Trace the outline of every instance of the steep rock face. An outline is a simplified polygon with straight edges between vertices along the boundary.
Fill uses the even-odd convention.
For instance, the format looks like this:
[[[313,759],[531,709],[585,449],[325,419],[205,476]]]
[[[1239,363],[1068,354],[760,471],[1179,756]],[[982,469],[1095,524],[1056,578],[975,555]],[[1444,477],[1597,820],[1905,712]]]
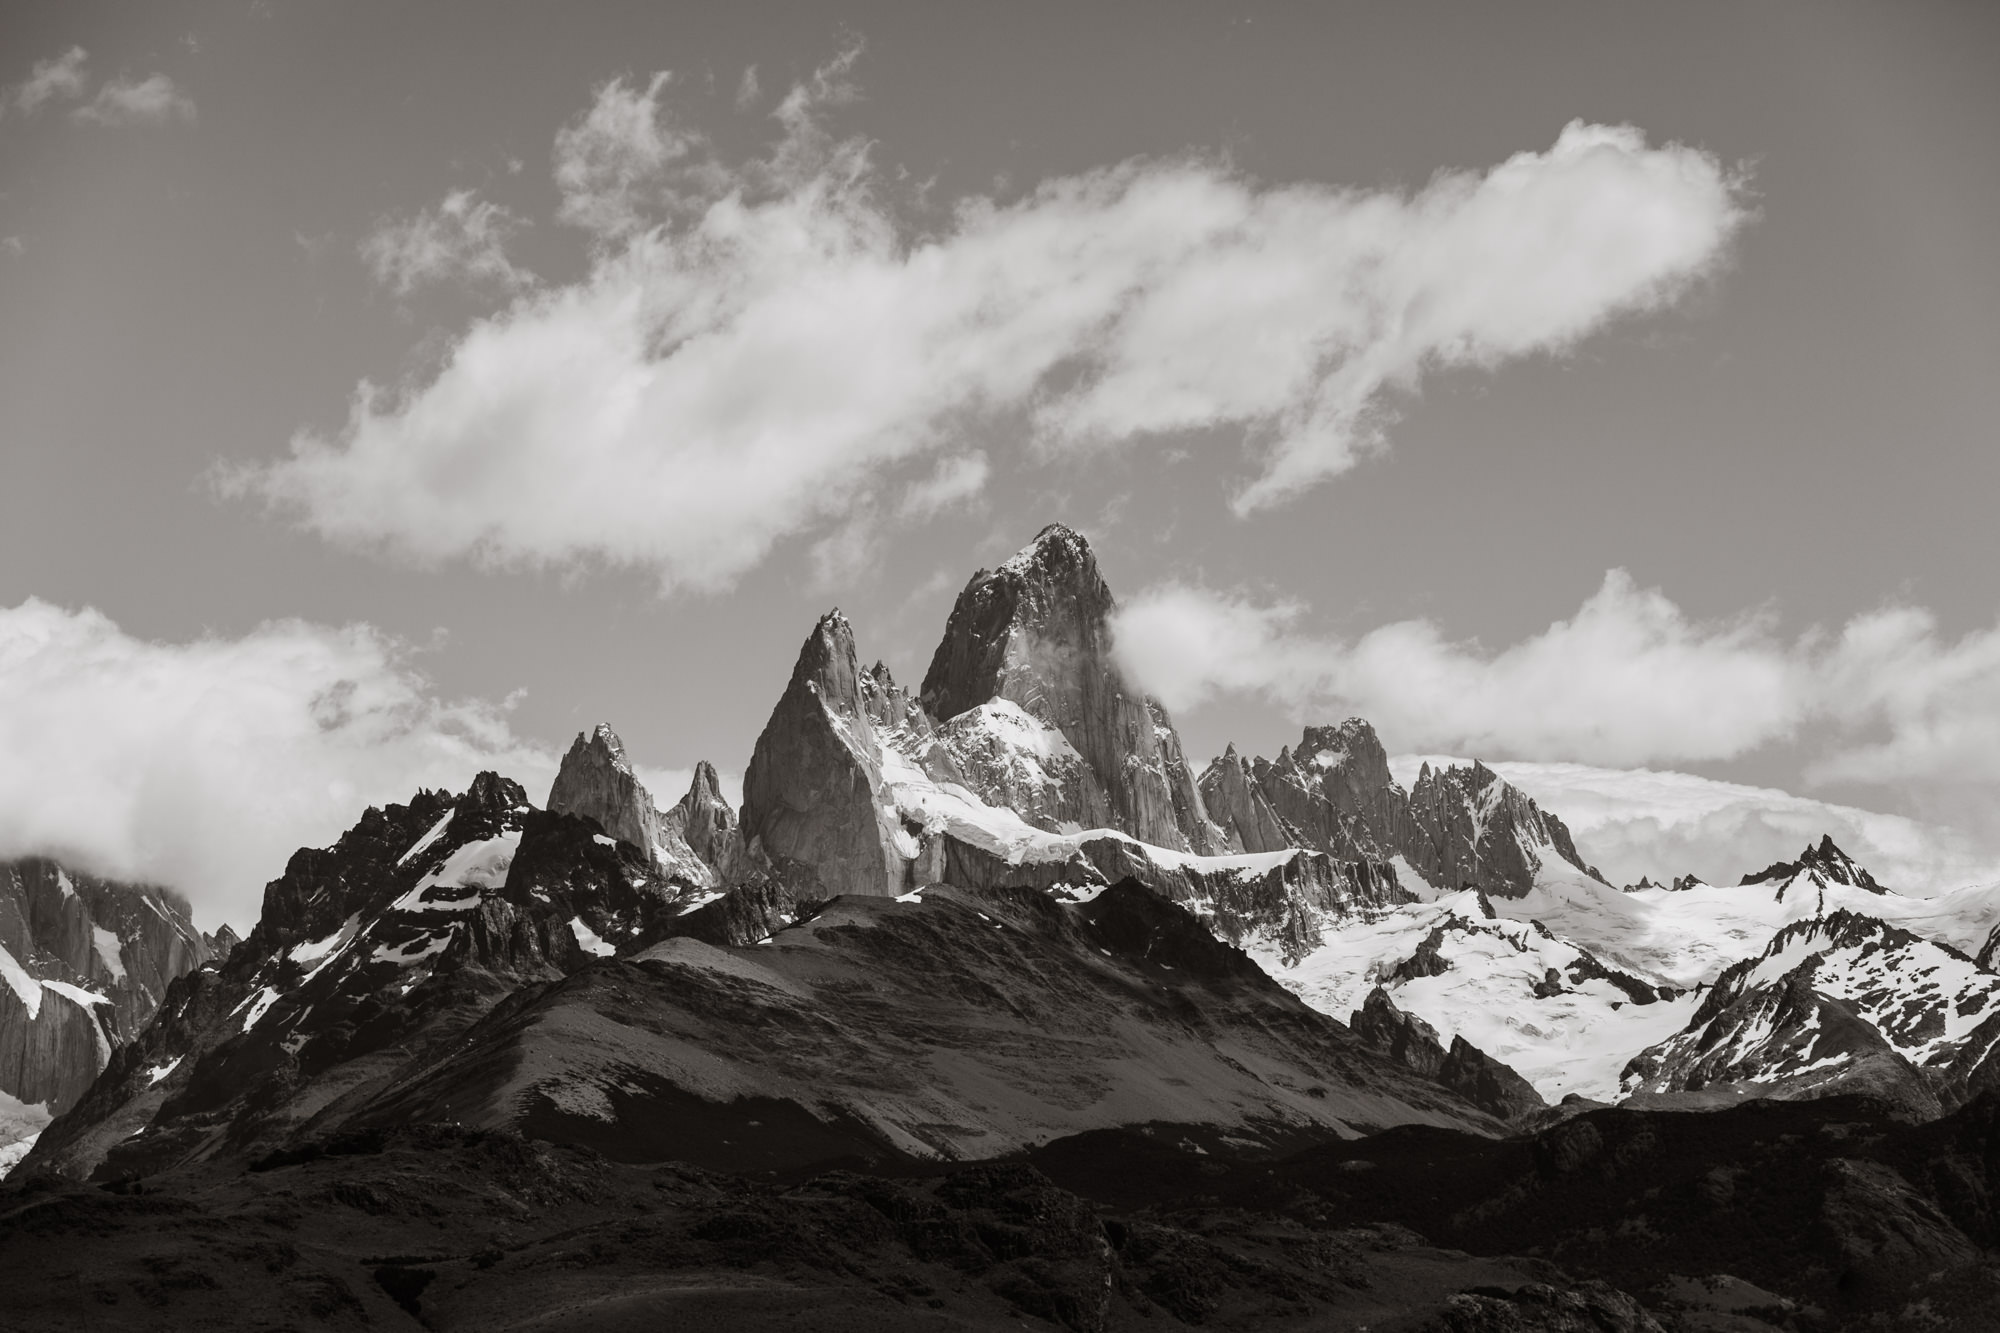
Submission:
[[[1341,855],[1387,860],[1411,843],[1411,823],[1408,799],[1390,774],[1385,751],[1371,725],[1353,717],[1337,726],[1308,726],[1297,747],[1284,750],[1268,767],[1260,759],[1256,766],[1259,779],[1276,810],[1307,836],[1310,843]]]
[[[1059,523],[1044,530],[1034,542],[996,569],[977,572],[959,595],[919,693],[924,707],[941,724],[995,699],[1005,699],[1060,732],[1088,767],[1092,781],[1077,799],[1087,813],[1106,815],[1078,823],[1114,827],[1157,847],[1208,853],[1222,849],[1164,709],[1127,686],[1112,657],[1109,619],[1116,605],[1085,539]]]
[[[720,880],[719,870],[733,851],[734,817],[720,795],[714,770],[705,761],[698,767],[690,791],[669,812],[660,812],[651,794],[632,771],[618,735],[607,725],[599,724],[589,736],[579,734],[564,759],[549,794],[548,809],[553,813],[572,814],[594,819],[608,835],[639,849],[662,874],[704,887],[714,887]],[[702,850],[695,847],[690,835],[702,842]]]
[[[665,816],[666,830],[677,835],[701,862],[718,871],[732,863],[740,849],[740,836],[736,814],[721,792],[718,776],[712,765],[705,760],[698,762],[689,790]]]
[[[1518,898],[1530,892],[1544,866],[1559,863],[1593,879],[1602,878],[1584,862],[1563,822],[1480,764],[1437,770],[1425,766],[1414,789],[1407,792],[1392,778],[1385,749],[1369,723],[1353,717],[1337,726],[1307,726],[1297,746],[1285,748],[1275,760],[1243,761],[1232,747],[1201,776],[1202,794],[1227,837],[1247,851],[1275,850],[1277,846],[1309,846],[1341,860],[1386,862],[1400,856],[1430,884],[1444,890],[1475,888],[1499,897]]]
[[[56,1112],[67,1108],[89,1087],[116,1047],[149,1021],[171,982],[213,956],[214,944],[194,927],[186,901],[159,887],[127,884],[77,872],[45,857],[0,863],[0,1026],[0,1090],[24,1102],[48,1104]]]
[[[549,793],[547,808],[554,813],[576,814],[595,819],[607,834],[650,855],[661,840],[661,817],[649,792],[635,777],[625,757],[622,743],[610,726],[600,723],[590,735],[579,734],[566,754]]]
[[[1222,831],[1231,851],[1249,853],[1273,852],[1289,847],[1309,845],[1305,835],[1279,815],[1251,769],[1232,744],[1204,772],[1199,783],[1206,811]]]
[[[758,740],[745,775],[742,832],[747,855],[810,865],[828,893],[896,894],[905,888],[908,840],[883,796],[882,754],[857,665],[852,627],[837,610],[822,618],[803,646],[787,687]]]
[[[1434,884],[1451,887],[1472,886],[1499,897],[1518,898],[1530,891],[1545,861],[1554,857],[1600,882],[1603,877],[1583,862],[1564,823],[1478,762],[1469,768],[1423,769],[1409,797],[1410,821],[1415,830],[1402,850],[1419,872]]]

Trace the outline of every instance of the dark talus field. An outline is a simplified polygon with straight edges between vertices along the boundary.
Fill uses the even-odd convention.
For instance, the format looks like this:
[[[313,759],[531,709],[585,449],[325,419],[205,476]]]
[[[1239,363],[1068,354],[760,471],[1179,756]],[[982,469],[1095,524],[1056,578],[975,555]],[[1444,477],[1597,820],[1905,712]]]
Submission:
[[[608,726],[576,738],[542,807],[504,774],[366,811],[335,843],[292,856],[247,937],[201,936],[176,897],[23,862],[0,887],[0,1090],[24,1110],[0,1150],[21,1163],[0,1184],[0,1330],[242,1328],[611,1329],[1177,1328],[1728,1333],[2000,1328],[2000,901],[1991,889],[1905,897],[1825,842],[1736,884],[1608,885],[1560,819],[1480,764],[1424,769],[1406,791],[1366,721],[1311,727],[1273,760],[1227,752],[1197,774],[1164,707],[1128,689],[1110,651],[1111,596],[1082,537],[1058,526],[968,582],[916,694],[858,656],[853,627],[835,611],[814,625],[750,758],[738,811],[709,764],[662,810]]]

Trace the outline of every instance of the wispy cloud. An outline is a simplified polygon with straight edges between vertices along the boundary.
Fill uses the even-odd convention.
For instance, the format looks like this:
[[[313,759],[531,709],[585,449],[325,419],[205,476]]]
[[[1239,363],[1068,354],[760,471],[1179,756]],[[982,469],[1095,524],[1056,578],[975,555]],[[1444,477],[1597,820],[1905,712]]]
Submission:
[[[1947,641],[1931,612],[1894,606],[1854,617],[1835,635],[1812,629],[1790,640],[1760,611],[1708,623],[1688,616],[1660,590],[1640,588],[1623,570],[1613,570],[1575,615],[1498,651],[1450,638],[1430,620],[1397,621],[1350,640],[1308,631],[1303,605],[1182,584],[1158,585],[1121,608],[1116,627],[1119,658],[1136,683],[1182,709],[1222,694],[1257,694],[1303,714],[1362,713],[1400,746],[1530,760],[1570,760],[1608,766],[1727,760],[1813,731],[1808,780],[1921,785],[2000,784],[2000,626]]]
[[[110,126],[134,124],[162,124],[177,120],[192,122],[198,117],[194,101],[165,74],[156,73],[140,79],[121,76],[105,82],[93,98],[71,114],[80,121]]]
[[[360,245],[360,252],[376,280],[402,298],[427,285],[453,282],[510,292],[532,285],[534,277],[515,265],[506,254],[507,241],[526,224],[504,206],[478,198],[471,189],[451,192],[438,204],[407,217],[382,219]]]
[[[553,775],[553,757],[513,735],[502,704],[443,698],[417,668],[407,647],[364,625],[335,628],[293,620],[270,622],[240,637],[165,643],[136,638],[94,609],[73,610],[32,599],[0,612],[0,857],[48,852],[108,874],[167,882],[189,893],[205,916],[254,923],[262,884],[279,873],[294,848],[328,843],[368,804],[407,799],[418,785],[462,788],[481,768],[496,768],[541,790]]]
[[[87,52],[82,46],[74,46],[61,55],[38,61],[26,79],[0,93],[0,111],[10,106],[23,114],[33,116],[47,103],[74,100],[83,94],[87,85],[85,70]]]
[[[983,490],[991,472],[990,464],[984,452],[974,452],[942,459],[930,475],[911,483],[905,490],[898,507],[901,515],[907,518],[927,518],[972,499]]]
[[[226,490],[263,497],[329,539],[426,563],[465,558],[493,565],[649,568],[665,590],[724,588],[790,536],[825,534],[865,496],[920,483],[933,457],[961,453],[967,427],[998,419],[1030,423],[1022,458],[1166,439],[1210,426],[1247,441],[1254,470],[1234,491],[1241,512],[1285,501],[1382,447],[1395,402],[1435,366],[1482,365],[1566,348],[1618,316],[1660,308],[1714,267],[1746,217],[1735,174],[1705,152],[1652,145],[1633,127],[1569,125],[1546,151],[1520,153],[1488,171],[1443,173],[1415,192],[1259,183],[1211,158],[1142,159],[1043,182],[1012,202],[971,195],[916,227],[866,139],[832,133],[827,118],[854,98],[850,50],[779,99],[768,153],[733,162],[668,109],[669,77],[607,83],[555,142],[561,219],[593,238],[589,274],[470,324],[429,378],[392,392],[362,384],[343,428],[296,435],[288,458],[223,474]]]

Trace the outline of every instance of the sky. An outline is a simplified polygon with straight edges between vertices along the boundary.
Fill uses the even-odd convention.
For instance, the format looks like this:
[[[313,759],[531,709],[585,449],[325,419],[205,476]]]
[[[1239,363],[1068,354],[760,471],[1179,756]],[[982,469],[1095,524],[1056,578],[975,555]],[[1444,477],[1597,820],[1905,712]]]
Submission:
[[[1887,880],[1938,888],[2000,865],[2000,607],[1994,584],[2000,405],[2000,11],[1981,3],[1005,5],[40,4],[0,10],[0,855],[42,850],[188,891],[204,919],[246,923],[291,848],[332,839],[365,806],[499,767],[541,795],[571,734],[607,720],[668,802],[700,758],[738,776],[814,618],[836,604],[901,681],[919,682],[958,587],[1059,519],[1087,533],[1124,608],[1116,629],[1127,673],[1171,704],[1191,754],[1274,753],[1308,721],[1369,716],[1392,752],[1482,756],[1551,804],[1613,877],[1741,873],[1834,829]]]

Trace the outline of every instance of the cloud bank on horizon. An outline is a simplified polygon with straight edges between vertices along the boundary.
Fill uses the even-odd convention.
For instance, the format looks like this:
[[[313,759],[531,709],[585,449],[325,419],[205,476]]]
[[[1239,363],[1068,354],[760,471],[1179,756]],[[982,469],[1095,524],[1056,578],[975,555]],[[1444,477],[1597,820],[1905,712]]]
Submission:
[[[218,916],[247,928],[258,917],[262,886],[281,872],[295,848],[328,844],[369,805],[407,799],[419,785],[462,790],[480,769],[496,768],[541,793],[554,774],[554,757],[512,734],[502,704],[441,699],[412,663],[410,650],[364,625],[333,628],[294,620],[270,622],[244,636],[168,644],[134,638],[94,609],[72,610],[31,599],[0,611],[0,858],[42,853],[114,877],[167,884],[189,894],[206,925]]]
[[[487,768],[520,781],[539,806],[555,774],[560,756],[512,730],[507,701],[443,698],[417,666],[418,652],[366,625],[333,627],[297,620],[271,621],[240,637],[165,643],[134,637],[95,609],[67,609],[33,598],[0,612],[0,859],[44,854],[113,878],[165,884],[188,894],[204,927],[226,919],[245,931],[259,919],[262,888],[301,846],[326,846],[370,806],[407,800],[420,786],[462,791]],[[693,769],[635,768],[657,802],[670,805],[689,787]],[[740,774],[724,763],[719,776],[726,797],[740,802]]]
[[[0,858],[43,853],[116,877],[169,884],[190,895],[205,925],[224,918],[246,929],[257,919],[262,884],[279,873],[296,847],[325,845],[352,823],[364,806],[406,799],[420,785],[462,790],[478,770],[491,768],[522,781],[538,802],[556,771],[557,754],[511,730],[505,702],[443,699],[415,666],[411,649],[365,626],[329,627],[294,620],[268,623],[240,637],[165,644],[130,636],[102,614],[33,600],[0,611]],[[1587,856],[1619,882],[1691,872],[1721,883],[1785,857],[1827,832],[1895,887],[1918,893],[2000,878],[2000,856],[1953,828],[1680,773],[1553,763],[1501,762],[1491,766],[1569,822]],[[692,771],[640,767],[638,773],[659,802],[669,803],[687,788]],[[1382,733],[1399,746],[1412,736],[1401,717],[1386,720]],[[724,777],[731,801],[740,800],[739,775]],[[1394,761],[1407,783],[1420,759]]]
[[[1574,616],[1498,651],[1448,639],[1436,623],[1416,619],[1380,626],[1350,641],[1302,628],[1306,607],[1183,583],[1156,584],[1120,608],[1115,628],[1120,662],[1136,682],[1174,708],[1187,709],[1224,692],[1259,695],[1304,716],[1357,711],[1407,747],[1531,761],[1569,761],[1612,767],[1725,760],[1796,738],[1810,725],[1817,739],[1804,775],[1812,782],[2000,786],[2000,625],[1949,642],[1927,610],[1898,605],[1856,615],[1835,634],[1813,629],[1793,640],[1780,638],[1769,616],[1752,612],[1715,624],[1692,620],[1660,590],[1640,588],[1624,570],[1613,570]]]
[[[504,253],[508,217],[462,190],[372,240],[371,263],[394,288],[454,273],[518,289],[503,308],[469,323],[434,368],[396,386],[360,385],[340,429],[297,433],[287,456],[217,472],[225,493],[261,498],[326,539],[423,563],[650,570],[664,591],[724,589],[791,536],[826,532],[860,500],[903,489],[878,518],[906,523],[978,493],[990,463],[964,440],[970,421],[1019,427],[1021,464],[1220,428],[1244,439],[1253,467],[1230,498],[1239,515],[1287,502],[1385,447],[1397,402],[1433,371],[1563,352],[1618,318],[1664,309],[1717,267],[1748,217],[1741,175],[1698,148],[1649,145],[1640,129],[1571,122],[1548,149],[1521,152],[1484,171],[1442,171],[1414,192],[1255,182],[1214,158],[1136,159],[1042,182],[1015,200],[972,195],[941,206],[901,187],[863,138],[832,133],[828,115],[853,98],[851,49],[780,99],[767,154],[734,162],[669,109],[672,76],[608,81],[554,143],[560,220],[588,237],[589,271],[571,284],[533,285]]]

